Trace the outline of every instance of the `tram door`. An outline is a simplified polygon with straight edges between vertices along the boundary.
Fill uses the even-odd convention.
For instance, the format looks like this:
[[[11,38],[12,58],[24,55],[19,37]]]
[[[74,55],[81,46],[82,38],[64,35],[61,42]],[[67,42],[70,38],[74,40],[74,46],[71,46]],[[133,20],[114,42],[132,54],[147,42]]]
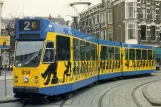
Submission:
[[[59,80],[59,82],[64,83],[68,83],[72,81],[72,69],[71,54],[71,48],[70,50],[71,45],[71,41],[70,37],[59,35],[57,35],[56,38],[56,54],[58,63],[57,66],[58,64],[57,69],[58,73],[57,73]]]

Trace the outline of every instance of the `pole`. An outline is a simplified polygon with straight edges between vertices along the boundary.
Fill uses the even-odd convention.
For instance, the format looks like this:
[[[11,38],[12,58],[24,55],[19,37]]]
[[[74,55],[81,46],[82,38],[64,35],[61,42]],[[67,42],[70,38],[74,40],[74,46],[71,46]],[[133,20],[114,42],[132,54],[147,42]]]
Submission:
[[[7,66],[5,64],[5,97],[7,96],[7,92],[6,79],[6,70]]]
[[[0,63],[0,77],[2,74],[2,50],[1,48],[1,52]]]
[[[6,76],[7,66],[6,63],[4,68],[5,76],[5,96],[7,96],[7,91],[6,80]],[[3,46],[5,49],[6,45],[6,41],[4,41]],[[5,60],[5,59],[4,58],[4,60]]]

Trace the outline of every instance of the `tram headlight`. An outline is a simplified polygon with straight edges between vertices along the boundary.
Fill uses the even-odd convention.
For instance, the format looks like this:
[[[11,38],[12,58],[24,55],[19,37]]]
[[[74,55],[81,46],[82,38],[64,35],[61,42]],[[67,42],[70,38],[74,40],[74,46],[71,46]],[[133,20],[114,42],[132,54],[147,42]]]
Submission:
[[[35,76],[35,83],[38,83],[38,76]]]
[[[29,80],[28,76],[24,76],[23,80],[26,84]]]

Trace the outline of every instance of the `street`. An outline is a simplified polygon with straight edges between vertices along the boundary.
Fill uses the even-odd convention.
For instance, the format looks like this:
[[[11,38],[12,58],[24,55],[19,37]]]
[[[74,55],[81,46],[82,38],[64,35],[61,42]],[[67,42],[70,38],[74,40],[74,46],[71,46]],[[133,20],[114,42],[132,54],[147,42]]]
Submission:
[[[160,89],[159,87],[155,88],[156,86],[153,84],[159,84],[160,82],[161,73],[160,71],[156,71],[158,72],[154,73],[150,76],[142,76],[130,78],[128,78],[121,80],[115,79],[117,80],[104,81],[97,85],[92,85],[80,90],[70,98],[66,100],[62,100],[64,99],[49,101],[51,102],[43,104],[37,103],[38,104],[28,103],[19,102],[9,103],[2,103],[1,102],[0,107],[139,107],[135,104],[137,103],[134,100],[134,96],[136,101],[143,107],[153,107],[145,98],[143,95],[143,89],[150,89],[150,84],[155,90],[156,93],[149,93],[152,94],[157,94],[157,88],[158,90]],[[12,82],[11,80],[7,80],[7,94],[12,94]],[[0,95],[3,96],[4,96],[4,81],[0,81]],[[150,83],[152,81],[154,81],[156,82]],[[149,82],[149,84],[145,84],[148,83]],[[158,81],[155,80],[160,80]]]
[[[7,84],[7,96],[13,96],[12,83],[11,76],[12,78],[12,72],[10,71],[6,71],[6,75],[7,81],[6,80]],[[4,97],[5,97],[5,80],[4,71],[2,71],[2,76],[0,76],[0,99]]]

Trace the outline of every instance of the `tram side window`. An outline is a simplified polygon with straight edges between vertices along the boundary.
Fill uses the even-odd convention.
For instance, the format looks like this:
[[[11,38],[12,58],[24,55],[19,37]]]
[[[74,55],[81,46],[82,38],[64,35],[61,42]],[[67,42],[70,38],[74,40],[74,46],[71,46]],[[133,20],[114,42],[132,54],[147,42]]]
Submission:
[[[142,56],[141,55],[141,49],[136,49],[136,60],[141,60]]]
[[[58,57],[58,60],[70,60],[70,38],[68,37],[60,36],[56,36],[56,43],[57,41],[56,49],[56,53]]]
[[[156,60],[156,56],[154,55],[156,55],[154,49],[153,52],[153,60]]]
[[[91,44],[91,56],[92,58],[90,59],[95,60],[96,58],[96,49],[94,48],[96,48],[94,44]]]
[[[129,49],[125,48],[125,60],[129,60]]]
[[[84,41],[80,41],[80,60],[85,60],[85,42]]]
[[[108,56],[110,60],[115,60],[114,47],[108,47],[108,51],[109,55],[108,53],[109,56]]]
[[[142,58],[143,60],[147,60],[147,50],[142,50]]]
[[[120,60],[120,48],[115,47],[115,60]]]
[[[129,60],[135,60],[135,50],[134,49],[130,49],[129,52]]]
[[[152,60],[152,50],[148,50],[148,60]]]
[[[106,60],[107,56],[107,47],[105,46],[101,46],[101,57],[100,55],[101,59],[102,60]]]
[[[79,44],[79,40],[77,39],[73,39],[73,59],[74,61],[79,60],[79,51],[80,49]]]
[[[98,57],[97,52],[97,45],[95,45],[95,59],[96,61]]]
[[[47,42],[46,45],[45,51],[44,55],[43,62],[47,63],[51,63],[54,62],[55,58],[54,60],[55,56],[54,58],[54,46],[53,42]]]
[[[90,43],[86,42],[86,60],[90,60],[91,58],[91,47]]]

